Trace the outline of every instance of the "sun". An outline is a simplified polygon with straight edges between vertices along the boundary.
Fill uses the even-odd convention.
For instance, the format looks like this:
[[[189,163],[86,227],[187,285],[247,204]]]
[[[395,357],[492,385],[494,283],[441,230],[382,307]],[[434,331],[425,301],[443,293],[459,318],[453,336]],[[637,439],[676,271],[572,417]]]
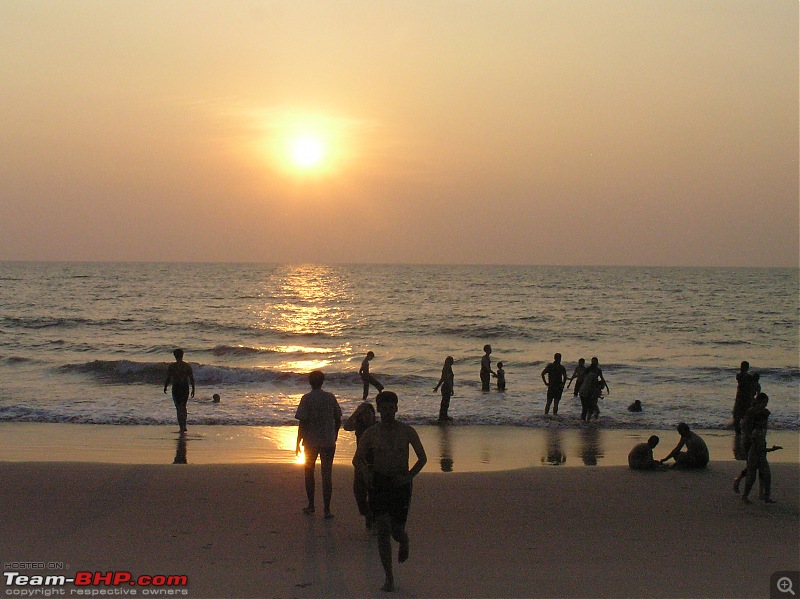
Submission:
[[[290,155],[292,163],[298,168],[303,169],[312,169],[321,165],[325,156],[325,149],[323,143],[319,138],[308,136],[302,136],[292,140],[290,146]]]

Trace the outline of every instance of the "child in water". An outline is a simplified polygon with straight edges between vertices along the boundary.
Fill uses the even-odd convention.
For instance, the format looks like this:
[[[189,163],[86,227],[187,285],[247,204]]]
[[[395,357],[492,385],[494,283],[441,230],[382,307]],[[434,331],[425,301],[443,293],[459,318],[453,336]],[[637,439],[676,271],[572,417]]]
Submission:
[[[506,389],[505,373],[503,367],[503,363],[498,361],[496,373],[497,383],[497,391],[505,391]]]

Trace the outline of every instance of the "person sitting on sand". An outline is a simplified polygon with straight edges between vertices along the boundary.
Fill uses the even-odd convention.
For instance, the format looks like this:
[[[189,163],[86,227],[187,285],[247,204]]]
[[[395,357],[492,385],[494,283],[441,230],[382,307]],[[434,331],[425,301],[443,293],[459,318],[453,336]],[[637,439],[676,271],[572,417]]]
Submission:
[[[675,461],[673,467],[693,469],[705,468],[709,461],[709,451],[706,444],[700,436],[690,430],[687,424],[682,422],[677,425],[677,430],[681,436],[681,438],[678,444],[669,455],[662,459],[661,464],[671,459]],[[681,451],[685,446],[687,451]]]
[[[187,432],[187,404],[189,397],[195,398],[195,382],[192,369],[190,365],[183,361],[184,351],[181,349],[176,349],[172,352],[175,358],[175,362],[169,365],[166,380],[164,384],[164,392],[166,395],[168,386],[172,383],[172,395],[174,404],[176,409],[180,432],[183,434]]]
[[[647,442],[638,444],[633,447],[628,456],[629,467],[634,470],[651,470],[658,469],[662,464],[653,458],[653,449],[659,444],[659,437],[654,435],[649,438]]]
[[[380,415],[380,422],[364,432],[353,459],[353,464],[369,482],[369,504],[373,514],[378,533],[378,546],[380,558],[385,574],[384,591],[394,591],[391,538],[399,542],[398,562],[405,562],[409,555],[409,538],[405,529],[412,492],[412,480],[420,472],[427,462],[426,453],[415,429],[397,420],[398,396],[390,391],[383,391],[376,396],[377,409]],[[409,445],[413,448],[418,459],[409,471]]]
[[[642,406],[641,401],[637,399],[631,404],[627,408],[629,412],[641,412],[642,410]]]
[[[368,351],[365,358],[362,362],[359,373],[363,383],[363,401],[366,401],[369,393],[369,388],[372,384],[377,390],[380,393],[384,388],[382,384],[370,374],[370,362],[375,356],[374,352]]]
[[[343,426],[344,430],[354,432],[356,439],[356,447],[359,444],[361,437],[366,430],[375,424],[376,420],[375,408],[368,402],[363,402],[356,409],[350,417],[345,422]],[[367,481],[357,469],[354,472],[353,492],[357,505],[360,514],[365,517],[365,524],[367,529],[371,529],[373,520],[372,514],[369,509],[368,500],[368,488]]]
[[[452,419],[448,414],[450,401],[454,388],[454,374],[452,368],[454,361],[453,356],[447,356],[444,363],[440,379],[434,389],[435,393],[441,386],[441,400],[438,421],[443,422],[451,421]]]

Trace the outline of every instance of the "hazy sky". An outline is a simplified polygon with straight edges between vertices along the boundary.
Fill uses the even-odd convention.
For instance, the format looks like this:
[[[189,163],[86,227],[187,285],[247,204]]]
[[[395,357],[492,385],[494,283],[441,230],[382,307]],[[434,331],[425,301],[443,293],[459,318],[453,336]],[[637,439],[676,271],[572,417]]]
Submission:
[[[251,0],[14,0],[0,3],[0,259],[183,261],[358,262],[797,266],[799,250],[798,2],[794,0],[464,0],[265,1]]]

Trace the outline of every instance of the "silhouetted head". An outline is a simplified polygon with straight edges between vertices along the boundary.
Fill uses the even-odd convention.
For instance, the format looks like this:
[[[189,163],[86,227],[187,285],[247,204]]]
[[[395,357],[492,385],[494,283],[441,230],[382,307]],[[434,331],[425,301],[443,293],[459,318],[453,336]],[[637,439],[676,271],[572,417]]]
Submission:
[[[399,400],[397,394],[391,391],[382,391],[377,394],[376,399],[376,405],[380,408],[381,404],[386,403],[392,403],[397,406]]]
[[[213,393],[212,399],[214,403],[218,403],[222,400],[221,399],[220,395],[215,393],[214,395]]]
[[[648,439],[647,443],[651,448],[655,448],[658,444],[660,440],[658,436],[654,435]]]
[[[183,360],[182,359],[184,355],[184,351],[183,350],[179,348],[180,349],[176,349],[172,352],[177,361]]]
[[[585,360],[584,358],[580,358],[578,362],[579,365],[581,365],[585,364]]]
[[[370,360],[375,356],[374,352],[370,351],[368,351],[366,355],[367,359],[371,359]]]
[[[556,362],[560,362],[562,358],[562,355],[559,353],[555,353],[554,355],[554,359]]]
[[[599,361],[597,357],[592,357],[591,360],[591,365],[593,366],[597,366],[599,365]]]
[[[445,360],[445,364],[448,365],[452,365],[454,362],[454,358],[451,356],[447,356]]]
[[[687,435],[690,431],[689,427],[686,423],[682,422],[677,425],[677,431],[683,436]]]
[[[740,367],[740,368],[742,372],[747,372],[745,371],[749,370],[750,365],[748,361],[742,361]]]
[[[394,421],[398,406],[398,397],[394,392],[388,391],[380,391],[376,397],[377,410],[381,416],[381,421],[385,423]]]
[[[314,389],[320,389],[324,383],[325,377],[324,373],[318,370],[314,370],[309,375],[309,382],[313,390]]]
[[[504,368],[503,367],[503,362],[498,362],[497,367],[500,369]]]
[[[491,345],[488,344],[484,346],[483,349],[485,353],[491,353],[492,351]]]
[[[762,405],[765,406],[768,404],[769,398],[767,394],[762,392],[757,395],[755,399],[755,403],[758,405]]]

